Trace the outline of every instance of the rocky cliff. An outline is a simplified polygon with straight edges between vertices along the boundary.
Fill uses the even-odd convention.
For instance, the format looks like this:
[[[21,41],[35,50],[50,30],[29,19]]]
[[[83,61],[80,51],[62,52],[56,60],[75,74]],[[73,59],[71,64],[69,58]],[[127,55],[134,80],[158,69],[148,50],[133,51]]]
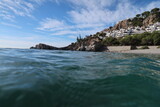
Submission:
[[[153,15],[148,16],[144,21],[143,19],[143,26],[146,27],[146,26],[154,24],[156,22],[157,22],[158,19],[160,19],[160,16],[159,16],[155,14]]]
[[[109,50],[106,48],[108,47],[104,45],[100,42],[102,41],[97,38],[92,38],[91,36],[89,40],[89,38],[85,39],[83,39],[78,42],[73,43],[65,47],[59,48],[51,46],[45,44],[41,44],[41,43],[35,46],[36,47],[32,47],[29,49],[36,49],[51,50],[65,50],[80,51],[92,51],[96,52],[105,51]]]
[[[65,48],[68,50],[72,50],[81,51],[92,51],[96,52],[101,51],[107,51],[108,49],[106,48],[108,47],[102,44],[100,39],[96,37],[88,36],[87,38],[79,40],[78,42],[73,43]]]
[[[129,19],[121,21],[113,27],[108,28],[103,30],[103,31],[107,31],[118,30],[123,29],[121,28],[127,29],[127,28],[132,26],[132,24]]]

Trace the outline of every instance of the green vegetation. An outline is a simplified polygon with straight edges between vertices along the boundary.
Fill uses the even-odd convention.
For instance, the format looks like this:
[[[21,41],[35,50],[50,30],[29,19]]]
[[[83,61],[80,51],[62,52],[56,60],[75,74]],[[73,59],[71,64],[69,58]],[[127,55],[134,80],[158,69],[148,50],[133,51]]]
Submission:
[[[110,46],[120,46],[118,45],[123,46],[131,45],[134,46],[149,45],[160,45],[160,32],[156,31],[152,33],[146,32],[141,34],[129,35],[122,38],[107,37],[101,42],[105,45]]]
[[[95,34],[94,33],[94,37],[105,37],[106,33],[100,32],[102,33],[98,32]]]
[[[143,22],[148,16],[152,15],[156,15],[157,18],[154,20],[155,22],[159,21],[160,23],[160,8],[155,8],[150,11],[146,11],[141,14],[137,14],[136,17],[135,17],[132,19],[127,20],[132,23],[133,26],[143,26]]]
[[[109,46],[118,45],[120,44],[117,38],[112,37],[108,37],[102,41],[102,44]]]
[[[151,10],[151,14],[157,14],[160,10],[159,8],[155,8]]]
[[[78,38],[77,36],[77,42],[81,42],[83,40],[80,34]]]
[[[106,36],[106,33],[103,33],[103,32],[99,34],[99,36],[104,37]]]
[[[159,48],[160,48],[160,46],[156,47]]]
[[[140,17],[136,17],[132,19],[132,25],[135,26],[143,26],[143,21],[144,19]]]
[[[146,11],[142,13],[142,17],[145,19],[146,18],[150,15],[150,12],[148,11]]]

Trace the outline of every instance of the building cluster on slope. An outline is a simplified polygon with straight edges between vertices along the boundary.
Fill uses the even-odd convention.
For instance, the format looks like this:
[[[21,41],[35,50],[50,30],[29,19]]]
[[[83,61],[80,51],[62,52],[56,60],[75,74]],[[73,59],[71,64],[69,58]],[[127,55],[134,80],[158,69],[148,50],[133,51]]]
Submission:
[[[116,37],[122,37],[128,35],[136,34],[140,34],[145,32],[149,32],[160,31],[160,22],[157,22],[157,23],[150,25],[146,27],[128,27],[127,29],[123,29],[121,28],[120,30],[106,31],[101,31],[106,34],[106,37],[111,37],[109,36]]]

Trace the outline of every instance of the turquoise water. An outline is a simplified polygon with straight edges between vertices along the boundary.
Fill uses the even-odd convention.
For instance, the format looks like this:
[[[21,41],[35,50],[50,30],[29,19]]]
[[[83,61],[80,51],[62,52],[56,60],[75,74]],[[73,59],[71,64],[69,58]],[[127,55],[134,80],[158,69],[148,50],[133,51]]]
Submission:
[[[0,107],[159,107],[160,105],[160,55],[139,55],[129,54],[107,53],[82,52],[62,51],[33,50],[11,49],[0,49]]]

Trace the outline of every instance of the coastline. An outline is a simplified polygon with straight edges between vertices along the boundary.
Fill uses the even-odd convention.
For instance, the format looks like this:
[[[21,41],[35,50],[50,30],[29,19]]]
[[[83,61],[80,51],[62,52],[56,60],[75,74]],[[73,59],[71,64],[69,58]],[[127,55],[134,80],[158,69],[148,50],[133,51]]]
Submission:
[[[134,50],[122,51],[118,53],[126,53],[139,54],[156,54],[160,55],[160,49],[145,49],[141,50]]]
[[[138,49],[133,50],[132,51],[131,46],[110,46],[108,47],[109,51],[110,52],[121,53],[125,53],[140,54],[160,54],[160,48],[156,48],[159,46],[148,46],[149,49],[142,49],[140,48],[144,46],[139,46],[135,47]]]
[[[39,44],[34,47],[29,48],[31,49],[35,49],[46,50],[66,50],[77,51],[81,51],[96,52],[106,52],[121,53],[125,53],[140,54],[159,54],[160,56],[160,50],[159,46],[108,46],[103,47],[104,50],[101,51],[96,51],[93,49],[89,51],[90,50],[81,50],[79,49],[77,50],[73,48],[75,47],[71,46],[60,48],[55,47],[44,44]],[[101,47],[97,47],[97,50],[100,48]],[[145,48],[147,47],[147,49],[142,49],[145,47]]]

